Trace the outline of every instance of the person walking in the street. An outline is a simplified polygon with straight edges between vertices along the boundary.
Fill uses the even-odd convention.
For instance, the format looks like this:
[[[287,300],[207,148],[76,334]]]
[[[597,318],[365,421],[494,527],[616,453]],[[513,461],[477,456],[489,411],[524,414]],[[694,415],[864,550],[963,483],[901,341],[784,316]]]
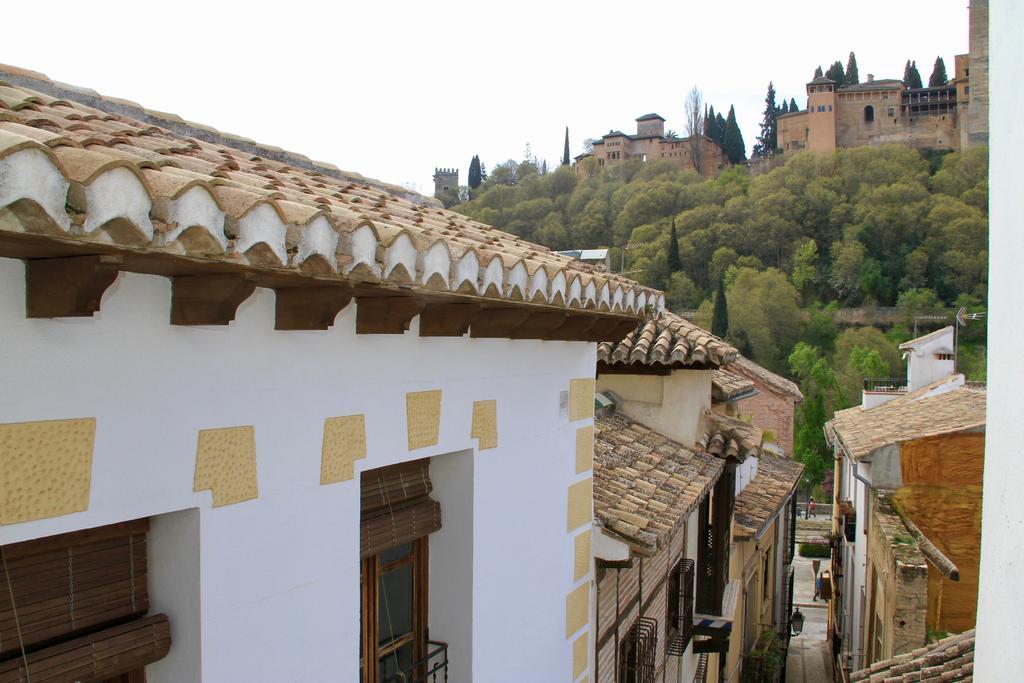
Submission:
[[[814,513],[815,503],[813,497],[810,497],[806,508],[806,519],[813,517]]]

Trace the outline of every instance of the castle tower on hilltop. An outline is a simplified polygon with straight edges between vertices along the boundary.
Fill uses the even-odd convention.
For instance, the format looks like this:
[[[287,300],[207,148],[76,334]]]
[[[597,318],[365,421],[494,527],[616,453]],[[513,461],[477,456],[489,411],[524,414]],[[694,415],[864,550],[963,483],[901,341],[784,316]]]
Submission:
[[[435,183],[435,188],[434,197],[439,198],[445,193],[458,190],[459,184],[459,170],[456,168],[435,168],[433,179]]]
[[[807,84],[808,104],[806,112],[809,119],[807,145],[810,149],[817,151],[831,151],[836,149],[836,115],[835,111],[836,99],[836,82],[826,77],[818,77]]]

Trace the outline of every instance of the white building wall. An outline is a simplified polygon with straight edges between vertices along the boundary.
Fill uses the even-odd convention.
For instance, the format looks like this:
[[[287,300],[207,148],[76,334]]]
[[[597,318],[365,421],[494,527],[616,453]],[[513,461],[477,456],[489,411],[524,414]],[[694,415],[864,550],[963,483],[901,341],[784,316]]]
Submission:
[[[989,375],[979,600],[978,605],[975,681],[1007,681],[1019,679],[1024,667],[1024,620],[1024,596],[1012,587],[1012,579],[1024,573],[1024,557],[1019,550],[1024,531],[1024,471],[1020,464],[1020,387],[1024,379],[1024,361],[1019,344],[1024,337],[1024,275],[1021,268],[1021,255],[1024,251],[1022,220],[1024,209],[1019,151],[1024,145],[1024,129],[1019,122],[1019,114],[1024,108],[1024,40],[1024,5],[1016,2],[993,2],[990,11],[991,64],[990,73],[990,196]]]
[[[197,538],[200,585],[153,572],[154,608],[177,602],[192,583],[200,609],[184,608],[189,618],[199,617],[201,681],[293,682],[356,681],[359,633],[359,472],[402,461],[477,448],[470,431],[473,400],[497,399],[498,447],[473,456],[473,583],[461,587],[473,608],[473,675],[478,681],[570,680],[571,646],[565,635],[565,597],[579,582],[573,582],[573,542],[566,530],[567,486],[591,473],[575,474],[575,431],[590,420],[571,422],[559,410],[559,397],[572,378],[592,377],[597,355],[594,343],[418,338],[415,327],[404,335],[355,335],[355,303],[343,311],[330,331],[275,332],[273,291],[260,289],[239,308],[235,322],[225,327],[172,327],[168,322],[172,283],[163,277],[122,274],[104,296],[102,309],[93,319],[25,319],[24,266],[20,261],[0,258],[1,423],[94,416],[97,422],[89,509],[84,512],[0,528],[0,544],[154,515],[196,508],[199,520],[153,524],[154,552],[172,542],[174,533]],[[202,429],[248,425],[255,426],[259,499],[212,509],[210,492],[193,493],[197,432]],[[319,485],[324,418],[364,413],[369,457],[358,462],[356,479],[326,486]],[[439,444],[409,452],[406,440],[405,393],[429,388],[443,390]],[[156,666],[154,680],[199,680],[189,667],[169,672]],[[454,681],[470,681],[469,672],[453,661]]]
[[[616,410],[684,446],[692,446],[700,435],[704,410],[711,407],[711,370],[675,370],[670,375],[662,376],[606,374],[598,377],[597,390],[610,390],[622,400]]]

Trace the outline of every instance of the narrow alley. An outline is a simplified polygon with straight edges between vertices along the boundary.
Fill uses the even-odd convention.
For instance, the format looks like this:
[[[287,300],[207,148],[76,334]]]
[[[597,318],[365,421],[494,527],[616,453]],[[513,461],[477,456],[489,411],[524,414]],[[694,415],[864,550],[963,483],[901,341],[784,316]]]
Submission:
[[[827,603],[821,600],[814,601],[815,579],[812,559],[803,557],[797,553],[793,563],[795,572],[794,593],[794,608],[798,608],[805,618],[801,634],[792,638],[787,659],[786,683],[829,683],[834,680],[831,656],[829,652],[827,638]],[[818,514],[817,519],[805,520],[801,518],[797,526],[798,544],[811,535],[820,535],[821,528],[827,530],[827,517]],[[819,570],[827,568],[828,559],[821,559]]]

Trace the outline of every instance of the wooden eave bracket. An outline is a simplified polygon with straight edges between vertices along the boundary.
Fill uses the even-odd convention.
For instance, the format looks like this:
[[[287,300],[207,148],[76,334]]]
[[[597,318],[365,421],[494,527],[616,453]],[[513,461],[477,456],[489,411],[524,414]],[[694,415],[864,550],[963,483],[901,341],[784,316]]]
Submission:
[[[424,309],[425,303],[410,296],[381,296],[379,297],[357,297],[357,306],[356,329],[357,334],[402,334],[409,329],[412,319]]]
[[[103,293],[115,280],[123,263],[123,258],[115,255],[87,255],[81,256],[26,260],[26,316],[31,318],[89,317],[99,310]]]
[[[219,273],[215,274],[180,275],[172,277],[171,325],[226,325],[234,319],[238,306],[252,294],[257,284],[242,273]]]
[[[425,337],[461,337],[467,333],[473,320],[482,309],[477,303],[428,303],[420,314],[419,335]]]
[[[470,336],[474,338],[509,338],[514,330],[519,326],[525,323],[532,314],[530,310],[522,308],[505,308],[497,307],[485,308],[473,320],[471,325]]]
[[[325,330],[332,326],[338,313],[350,303],[353,295],[349,288],[325,286],[323,287],[287,287],[275,289],[276,300],[275,307],[275,330]]]

